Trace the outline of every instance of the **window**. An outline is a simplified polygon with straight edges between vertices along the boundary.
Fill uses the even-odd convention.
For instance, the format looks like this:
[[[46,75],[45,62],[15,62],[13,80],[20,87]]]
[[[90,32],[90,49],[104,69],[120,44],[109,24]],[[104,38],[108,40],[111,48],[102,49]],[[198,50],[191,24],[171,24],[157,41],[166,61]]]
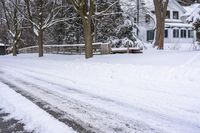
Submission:
[[[147,41],[151,41],[154,40],[154,30],[151,30],[147,31]]]
[[[179,12],[177,11],[173,11],[173,19],[179,19]]]
[[[166,29],[165,32],[165,38],[168,38],[168,29]]]
[[[179,38],[179,29],[174,29],[173,32],[173,37],[175,38]]]
[[[170,11],[167,11],[166,14],[166,19],[170,19]]]
[[[194,36],[194,31],[192,30],[188,30],[188,38],[193,38]]]
[[[186,30],[181,30],[181,38],[186,38]]]

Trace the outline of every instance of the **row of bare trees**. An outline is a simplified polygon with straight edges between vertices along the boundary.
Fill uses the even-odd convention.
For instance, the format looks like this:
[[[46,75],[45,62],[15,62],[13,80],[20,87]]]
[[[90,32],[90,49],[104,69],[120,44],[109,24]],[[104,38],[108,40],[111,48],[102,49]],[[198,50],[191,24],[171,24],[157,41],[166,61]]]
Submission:
[[[17,54],[17,47],[20,47],[18,42],[22,42],[19,44],[23,44],[24,40],[22,38],[22,31],[27,32],[29,32],[25,34],[29,34],[30,38],[29,39],[34,42],[36,38],[38,43],[39,49],[38,54],[39,52],[39,57],[43,57],[43,34],[44,30],[54,24],[57,20],[56,21],[56,16],[59,9],[56,5],[57,5],[57,1],[56,0],[52,1],[44,0],[34,0],[34,3],[29,0],[8,0],[10,1],[5,0],[1,0],[1,4],[4,12],[4,15],[7,26],[7,30],[9,33],[9,37],[11,37],[7,40],[11,41],[13,54],[15,57]],[[48,11],[48,14],[44,14],[45,12],[47,13]]]
[[[17,48],[21,45],[31,44],[34,45],[38,44],[38,56],[41,57],[43,56],[43,48],[46,32],[50,30],[53,25],[64,23],[70,24],[75,22],[70,22],[75,19],[81,20],[82,29],[83,33],[83,37],[85,45],[85,57],[90,59],[93,55],[93,51],[92,42],[100,36],[101,39],[106,39],[106,37],[101,35],[110,32],[114,37],[115,30],[117,25],[116,22],[118,22],[118,25],[123,24],[122,19],[122,15],[119,13],[121,12],[119,8],[113,8],[114,6],[119,5],[119,1],[111,0],[105,3],[104,1],[100,0],[31,0],[1,0],[1,5],[5,23],[7,28],[10,43],[12,43],[13,49],[13,55],[16,56],[17,54]],[[155,7],[155,13],[157,20],[156,34],[155,41],[155,46],[158,46],[158,49],[163,49],[164,37],[164,32],[165,18],[167,7],[169,0],[153,0]],[[112,11],[117,9],[116,14]],[[73,13],[71,12],[72,8],[75,12]],[[109,21],[112,18],[114,22]],[[106,32],[101,34],[97,32]],[[108,22],[106,23],[103,26],[103,22]],[[107,17],[101,17],[105,15]],[[67,27],[73,27],[71,25]],[[112,27],[112,29],[106,29]],[[59,15],[62,13],[64,15]],[[106,27],[108,25],[111,27]],[[99,5],[100,9],[97,5]],[[121,18],[118,20],[116,19]]]
[[[100,38],[104,38],[109,39],[103,35],[101,35],[105,33],[98,33],[98,31],[104,32],[102,22],[106,21],[105,25],[112,24],[116,23],[114,19],[110,22],[104,20],[107,18],[109,19],[115,17],[110,17],[106,14],[103,18],[103,14],[111,12],[115,9],[114,7],[119,1],[112,0],[108,1],[98,0],[41,0],[8,0],[10,1],[5,0],[1,0],[0,6],[2,7],[8,33],[9,33],[9,37],[7,40],[12,44],[13,50],[13,55],[16,56],[17,54],[17,48],[22,44],[26,45],[27,44],[36,45],[37,43],[38,47],[39,58],[43,56],[43,50],[44,40],[47,32],[55,29],[56,25],[61,24],[59,25],[64,25],[69,24],[67,28],[76,30],[76,28],[80,28],[79,24],[83,28],[78,30],[78,32],[82,31],[84,34],[77,33],[76,38],[81,38],[83,35],[83,43],[85,43],[85,48],[86,58],[92,58],[93,54],[92,42],[101,36]],[[110,33],[106,32],[107,36],[112,33],[115,33],[114,30],[117,27],[112,27],[108,30]],[[66,27],[59,27],[59,29],[65,30]],[[69,37],[73,32],[71,29],[69,35]],[[23,39],[25,35],[26,39]],[[81,23],[77,22],[80,20]]]

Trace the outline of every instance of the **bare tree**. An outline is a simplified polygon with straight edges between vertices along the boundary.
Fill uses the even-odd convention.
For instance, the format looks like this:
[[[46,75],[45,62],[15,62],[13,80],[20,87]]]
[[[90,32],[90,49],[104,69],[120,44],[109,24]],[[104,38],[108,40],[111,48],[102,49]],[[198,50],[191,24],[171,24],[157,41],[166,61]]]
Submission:
[[[20,15],[17,9],[18,8],[13,7],[11,3],[11,2],[16,4],[15,5],[19,6],[21,1],[19,0],[15,0],[7,1],[1,0],[1,2],[4,12],[5,19],[7,24],[8,31],[11,37],[12,43],[12,48],[13,56],[16,56],[17,54],[17,49],[18,45],[21,40],[22,26],[22,22],[23,16]]]
[[[58,0],[37,0],[31,1],[35,4],[36,12],[33,18],[33,14],[31,14],[30,3],[26,3],[28,2],[25,0],[26,5],[25,3],[26,9],[29,11],[25,12],[22,10],[14,3],[13,4],[18,10],[22,14],[24,15],[27,20],[31,23],[31,28],[33,28],[33,31],[37,38],[38,42],[38,55],[39,57],[43,57],[43,53],[44,37],[44,32],[46,29],[59,22],[64,21],[67,19],[65,18],[57,18],[57,16],[59,12],[63,7],[63,6],[58,4],[62,3]]]
[[[170,0],[153,0],[154,2],[155,7],[156,23],[156,32],[154,46],[157,46],[159,50],[160,49],[164,49],[164,36],[165,22],[166,14],[169,1]]]
[[[73,5],[73,6],[76,11],[80,16],[82,20],[84,32],[85,48],[85,55],[86,59],[89,58],[93,57],[93,49],[92,44],[93,40],[92,33],[92,16],[94,15],[95,9],[95,5],[94,0],[70,0]]]

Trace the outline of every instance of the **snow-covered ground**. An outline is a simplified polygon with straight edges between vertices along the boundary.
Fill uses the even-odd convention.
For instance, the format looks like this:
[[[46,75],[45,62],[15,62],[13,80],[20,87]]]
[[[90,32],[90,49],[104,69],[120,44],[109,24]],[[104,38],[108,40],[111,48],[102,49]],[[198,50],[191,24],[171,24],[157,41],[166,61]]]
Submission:
[[[188,133],[199,133],[200,131],[200,76],[200,51],[149,51],[142,54],[131,54],[95,56],[93,59],[85,60],[83,56],[47,55],[43,58],[37,58],[37,54],[27,55],[20,55],[17,57],[8,56],[0,57],[0,82],[3,81],[9,82],[27,92],[45,101],[51,105],[65,112],[67,116],[76,120],[81,124],[89,125],[98,132],[149,132]],[[23,119],[23,122],[31,124],[36,123],[35,128],[40,127],[40,129],[45,128],[55,122],[54,126],[59,126],[63,128],[68,128],[49,116],[32,103],[29,102],[1,83],[0,90],[6,94],[0,93],[0,108],[4,109],[19,119]],[[50,119],[48,123],[41,121],[42,117],[45,119]],[[37,114],[32,112],[38,111]]]
[[[7,86],[1,83],[0,84],[0,108],[3,108],[5,112],[9,112],[10,113],[9,117],[19,119],[17,120],[21,120],[21,122],[25,123],[25,129],[30,132],[33,131],[37,133],[57,133],[55,132],[64,133],[74,133],[76,132],[62,123],[58,121],[45,112],[28,100],[15,92],[15,91],[11,89]]]

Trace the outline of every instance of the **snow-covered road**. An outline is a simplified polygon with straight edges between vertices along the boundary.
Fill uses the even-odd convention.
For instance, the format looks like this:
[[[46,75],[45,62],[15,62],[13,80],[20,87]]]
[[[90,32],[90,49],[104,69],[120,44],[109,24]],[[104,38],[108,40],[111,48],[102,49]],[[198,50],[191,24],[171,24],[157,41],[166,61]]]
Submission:
[[[55,112],[52,115],[56,112],[62,112],[57,119],[75,128],[79,125],[82,128],[76,131],[83,132],[90,131],[106,133],[119,132],[145,132],[196,133],[200,133],[200,93],[198,93],[200,89],[200,68],[199,52],[160,52],[156,54],[148,53],[140,55],[120,55],[97,56],[93,59],[85,61],[81,56],[73,56],[49,55],[41,59],[39,59],[33,55],[22,55],[16,58],[8,56],[6,57],[0,57],[0,82],[7,85],[14,90],[22,93],[35,103],[45,103],[47,112],[49,108]],[[70,121],[75,124],[70,125]]]
[[[72,124],[66,123],[71,125],[69,126],[73,126],[73,124],[76,124],[74,128],[79,125],[83,127],[79,132],[96,132],[100,133],[109,132],[109,133],[114,132],[155,132],[161,132],[157,129],[151,128],[146,124],[127,117],[119,116],[121,115],[106,110],[100,106],[116,107],[123,110],[123,108],[131,108],[129,106],[111,99],[102,97],[100,96],[91,94],[77,89],[69,88],[67,86],[59,85],[59,84],[47,81],[41,78],[35,77],[36,73],[32,74],[24,74],[31,71],[22,72],[16,69],[14,71],[16,76],[3,74],[5,72],[6,72],[4,68],[4,72],[0,71],[2,74],[0,81],[9,86],[20,93],[28,97],[33,97],[29,100],[37,99],[35,101],[36,105],[40,100],[40,104],[43,103],[47,106],[52,110],[56,110],[56,112],[64,111],[65,113],[56,118],[58,119],[62,116],[62,119],[73,121]],[[19,75],[24,76],[23,80],[18,78]],[[51,114],[54,115],[55,111]],[[81,130],[86,129],[85,131]]]

